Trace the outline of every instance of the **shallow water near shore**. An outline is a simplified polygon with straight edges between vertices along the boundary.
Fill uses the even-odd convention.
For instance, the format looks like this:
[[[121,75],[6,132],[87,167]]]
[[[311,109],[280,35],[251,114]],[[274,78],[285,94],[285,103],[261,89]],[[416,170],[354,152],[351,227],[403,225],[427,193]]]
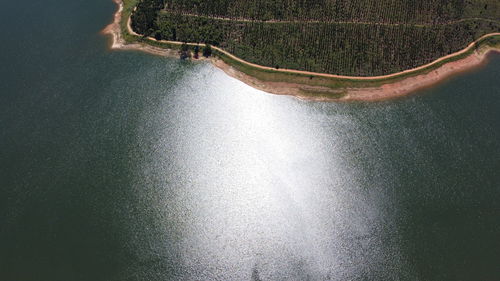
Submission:
[[[98,32],[109,23],[116,8],[112,1],[50,0],[43,3],[7,3],[0,21],[5,28],[9,43],[0,46],[0,146],[0,280],[378,280],[499,280],[500,224],[500,80],[500,56],[495,54],[484,68],[452,78],[438,86],[409,97],[374,103],[326,103],[301,101],[292,97],[271,95],[252,89],[207,63],[192,63],[135,52],[108,50],[109,39]]]

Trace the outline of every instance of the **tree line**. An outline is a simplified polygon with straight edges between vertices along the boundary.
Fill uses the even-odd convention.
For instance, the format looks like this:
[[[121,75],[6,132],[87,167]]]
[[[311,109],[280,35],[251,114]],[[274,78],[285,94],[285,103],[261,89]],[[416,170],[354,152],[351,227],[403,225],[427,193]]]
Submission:
[[[409,23],[391,24],[325,21],[288,22],[253,20],[228,20],[227,16],[235,16],[229,12],[221,18],[206,15],[216,10],[219,5],[228,4],[225,9],[230,9],[231,3],[240,1],[213,0],[209,2],[215,7],[205,9],[199,14],[192,14],[209,1],[201,0],[164,0],[142,0],[131,18],[135,32],[154,37],[159,40],[168,40],[195,43],[205,43],[220,47],[245,60],[262,65],[279,68],[286,68],[345,75],[366,76],[381,75],[412,68],[425,64],[445,55],[458,51],[484,34],[500,31],[500,22],[477,19],[471,19],[449,23],[423,24],[411,24],[413,15],[406,10],[402,9]],[[457,0],[447,1],[446,7],[461,7],[467,3]],[[294,1],[309,8],[324,0],[315,1]],[[173,12],[174,2],[192,9],[188,12],[179,10]],[[391,18],[394,11],[388,9],[380,11],[380,15]],[[445,5],[439,0],[424,0],[433,5]],[[269,0],[268,3],[286,3],[293,0]],[[481,5],[480,9],[491,13],[487,6]],[[470,14],[481,12],[476,10],[462,12]],[[446,10],[451,8],[431,8],[436,11]],[[307,13],[299,9],[296,14]],[[245,5],[251,6],[256,4],[252,2]],[[359,6],[360,14],[364,11]],[[340,2],[333,0],[327,3]],[[367,0],[363,3],[372,3]]]
[[[233,19],[245,19],[265,21],[271,20],[280,21],[319,21],[336,22],[340,21],[419,24],[428,23],[444,23],[465,18],[478,17],[496,19],[500,18],[498,7],[498,0],[364,0],[233,0],[165,0],[166,9],[177,13],[202,15],[216,17],[225,17]]]

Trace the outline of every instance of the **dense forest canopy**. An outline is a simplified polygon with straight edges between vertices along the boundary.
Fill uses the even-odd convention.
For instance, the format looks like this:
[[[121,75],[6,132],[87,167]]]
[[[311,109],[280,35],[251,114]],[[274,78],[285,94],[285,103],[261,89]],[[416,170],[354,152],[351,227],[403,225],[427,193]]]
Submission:
[[[421,1],[399,0],[268,0],[141,0],[132,16],[133,27],[136,32],[159,39],[197,43],[208,43],[222,48],[250,62],[268,66],[337,74],[366,76],[386,74],[419,66],[461,49],[484,34],[500,31],[500,0],[425,0]]]
[[[165,0],[166,9],[182,13],[231,18],[242,18],[260,20],[283,20],[287,21],[296,20],[305,21],[309,20],[324,21],[369,21],[389,23],[432,23],[445,22],[470,17],[478,17],[498,19],[500,6],[499,1],[483,0],[384,0],[252,0]]]

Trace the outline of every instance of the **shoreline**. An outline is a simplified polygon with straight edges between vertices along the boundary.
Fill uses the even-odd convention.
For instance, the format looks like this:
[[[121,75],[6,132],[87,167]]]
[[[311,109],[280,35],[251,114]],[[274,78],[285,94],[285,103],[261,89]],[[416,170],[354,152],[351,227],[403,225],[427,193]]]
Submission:
[[[430,88],[444,82],[455,75],[465,73],[481,67],[488,63],[488,55],[495,52],[500,53],[498,49],[490,48],[478,54],[476,52],[463,59],[447,63],[427,73],[408,77],[398,81],[385,83],[377,87],[371,87],[345,88],[338,91],[344,95],[337,97],[331,97],[330,94],[336,94],[326,87],[314,86],[306,86],[302,84],[283,82],[273,82],[263,81],[239,71],[230,65],[221,60],[214,61],[214,65],[222,70],[228,75],[239,80],[252,87],[265,92],[277,95],[290,95],[303,100],[326,102],[337,101],[365,101],[372,102],[388,100],[407,96],[419,91]],[[317,94],[308,95],[303,93],[303,89],[315,91]],[[321,91],[324,91],[324,95],[321,95]]]
[[[347,76],[287,69],[276,69],[247,62],[215,46],[211,49],[223,55],[219,58],[211,58],[207,59],[202,56],[192,61],[207,60],[230,76],[239,80],[252,87],[265,92],[278,95],[291,95],[303,100],[320,101],[380,101],[405,96],[420,90],[434,86],[457,74],[472,70],[486,64],[488,55],[493,52],[500,52],[500,48],[488,46],[481,47],[464,57],[448,62],[444,61],[466,54],[482,40],[491,37],[500,35],[500,33],[490,33],[483,36],[471,43],[465,48],[457,52],[447,55],[427,64],[411,69],[386,75],[367,77]],[[353,82],[380,83],[375,87],[370,85],[357,87],[350,86],[333,89],[327,86],[313,85],[282,81],[266,81],[250,75],[223,60],[224,56],[244,66],[281,75],[291,75],[309,76],[317,79],[328,80],[341,79]],[[124,5],[123,0],[112,0],[118,5],[118,9],[114,16],[113,22],[103,29],[102,34],[112,35],[111,49],[137,50],[156,55],[171,57],[179,57],[177,50],[153,46],[146,43],[127,43],[122,34],[121,24]],[[182,46],[183,42],[168,41],[162,40],[158,41],[150,36],[144,39],[154,42],[177,46]],[[132,31],[129,16],[126,25],[128,34],[135,36],[142,36]],[[191,46],[204,46],[204,44],[187,43]]]
[[[155,55],[164,56],[172,56],[175,54],[177,57],[177,52],[175,52],[173,50],[156,47],[147,44],[133,43],[127,43],[123,37],[120,24],[124,7],[124,4],[122,0],[113,0],[114,3],[118,5],[118,9],[115,13],[113,17],[113,22],[104,28],[101,32],[101,34],[106,35],[110,35],[112,39],[111,49],[122,50],[135,50],[144,52]]]

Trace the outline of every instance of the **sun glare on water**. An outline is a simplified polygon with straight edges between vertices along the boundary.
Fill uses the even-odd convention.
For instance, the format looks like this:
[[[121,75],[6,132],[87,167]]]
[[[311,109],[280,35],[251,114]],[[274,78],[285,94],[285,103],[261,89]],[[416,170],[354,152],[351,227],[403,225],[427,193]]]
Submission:
[[[142,167],[143,175],[152,181],[158,201],[159,224],[177,239],[163,249],[171,254],[173,247],[181,257],[182,279],[195,280],[243,280],[251,278],[266,280],[305,280],[310,277],[314,280],[347,278],[376,266],[385,253],[377,236],[379,217],[375,202],[367,201],[359,186],[363,174],[352,166],[342,149],[343,137],[340,133],[331,138],[324,131],[332,123],[339,127],[339,132],[347,130],[356,131],[356,124],[343,114],[328,115],[311,103],[300,101],[293,98],[268,95],[226,76],[220,71],[210,66],[202,66],[197,76],[185,76],[177,85],[173,95],[165,95],[157,108],[144,114],[145,134],[153,130],[156,134],[145,148],[146,157]],[[183,114],[175,117],[169,114],[169,108],[175,108]],[[319,120],[329,120],[327,124]]]

